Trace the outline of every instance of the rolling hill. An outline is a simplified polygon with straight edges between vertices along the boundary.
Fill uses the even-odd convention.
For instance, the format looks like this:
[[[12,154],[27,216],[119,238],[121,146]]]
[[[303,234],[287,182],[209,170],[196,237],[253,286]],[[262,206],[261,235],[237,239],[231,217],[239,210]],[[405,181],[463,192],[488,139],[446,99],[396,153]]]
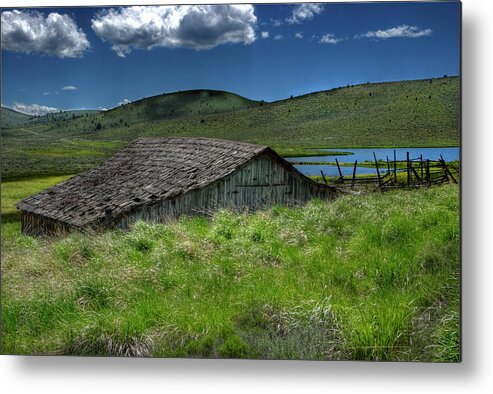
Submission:
[[[107,123],[121,119],[130,124],[152,121],[186,117],[201,115],[209,115],[240,110],[254,107],[260,105],[260,103],[229,92],[210,90],[191,90],[189,91],[177,92],[159,95],[139,100],[110,110],[102,113],[102,122]]]
[[[25,123],[21,126],[31,126],[46,125],[60,127],[60,124],[76,119],[91,115],[100,113],[102,111],[96,110],[69,110],[67,111],[63,111],[51,113],[45,115],[39,116],[33,116]]]
[[[276,147],[296,146],[327,147],[414,146],[455,146],[459,145],[460,107],[460,94],[459,77],[411,81],[359,85],[319,92],[271,103],[265,103],[239,111],[207,115],[203,114],[138,124],[133,127],[108,129],[93,133],[86,137],[100,139],[118,138],[130,141],[138,136],[198,135],[267,144]]]
[[[127,128],[137,124],[181,118],[212,115],[226,112],[237,111],[261,105],[262,103],[248,99],[232,93],[212,90],[194,90],[189,91],[169,93],[141,99],[106,111],[69,111],[49,114],[34,118],[22,124],[18,124],[15,126],[33,126],[35,131],[69,134],[87,133],[116,128]]]
[[[91,114],[99,113],[99,110],[74,110],[54,112],[43,115],[31,115],[19,112],[6,107],[1,107],[2,115],[2,129],[9,129],[19,127],[29,127],[43,125],[57,126],[57,124],[78,118]]]
[[[73,173],[92,167],[134,139],[143,136],[204,136],[266,144],[283,153],[289,150],[304,147],[362,147],[393,146],[397,147],[458,146],[460,141],[460,80],[457,76],[434,79],[365,84],[318,92],[270,103],[249,100],[232,93],[204,90],[178,92],[146,98],[108,111],[89,113],[48,122],[15,127],[2,131],[2,146],[4,153],[2,157],[3,177]]]
[[[17,127],[27,122],[31,119],[31,115],[24,114],[11,109],[5,107],[1,107],[1,128],[6,129],[10,128]]]

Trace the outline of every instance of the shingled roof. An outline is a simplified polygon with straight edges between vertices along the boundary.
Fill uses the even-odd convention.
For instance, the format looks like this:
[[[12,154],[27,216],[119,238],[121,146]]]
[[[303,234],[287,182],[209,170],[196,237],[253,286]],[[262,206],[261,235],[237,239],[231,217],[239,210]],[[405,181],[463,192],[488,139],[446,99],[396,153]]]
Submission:
[[[115,156],[99,166],[23,200],[16,205],[19,209],[60,221],[72,226],[80,227],[104,217],[106,210],[111,210],[113,215],[127,212],[136,206],[157,200],[168,199],[211,183],[230,174],[259,154],[267,152],[277,157],[288,169],[297,172],[292,166],[280,158],[269,148],[265,146],[239,142],[204,138],[140,138],[127,146]]]

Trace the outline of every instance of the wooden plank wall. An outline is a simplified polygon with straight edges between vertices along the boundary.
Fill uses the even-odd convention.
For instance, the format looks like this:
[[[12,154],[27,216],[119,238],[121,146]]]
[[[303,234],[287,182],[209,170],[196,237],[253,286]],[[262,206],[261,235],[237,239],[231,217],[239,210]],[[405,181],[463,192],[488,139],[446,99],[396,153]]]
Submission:
[[[145,220],[153,222],[159,222],[171,217],[175,218],[181,215],[207,215],[221,208],[228,208],[239,211],[246,210],[252,211],[274,205],[294,205],[303,203],[313,198],[331,199],[335,196],[330,190],[293,173],[287,170],[280,164],[269,156],[265,155],[256,158],[243,168],[220,181],[177,197],[175,199],[162,201],[149,205],[139,207],[126,216],[117,219],[113,224],[122,228],[127,228],[129,224],[139,220]]]
[[[22,211],[21,218],[21,230],[23,234],[28,235],[34,236],[47,235],[56,235],[64,233],[70,230],[70,226],[56,220],[52,219],[39,215],[24,211]]]

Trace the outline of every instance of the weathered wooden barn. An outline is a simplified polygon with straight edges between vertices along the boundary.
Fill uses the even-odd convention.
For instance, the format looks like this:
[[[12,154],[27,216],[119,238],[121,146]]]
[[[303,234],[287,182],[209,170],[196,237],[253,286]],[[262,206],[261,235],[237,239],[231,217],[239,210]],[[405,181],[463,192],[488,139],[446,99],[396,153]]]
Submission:
[[[160,221],[181,215],[208,214],[220,208],[244,209],[253,210],[276,204],[292,205],[304,202],[312,198],[332,199],[337,191],[333,188],[316,182],[304,176],[269,147],[253,144],[206,138],[142,138],[136,140],[103,164],[23,200],[16,205],[22,212],[22,230],[24,234],[36,235],[57,233],[75,228],[80,229],[103,227],[127,228],[129,224],[138,220]]]

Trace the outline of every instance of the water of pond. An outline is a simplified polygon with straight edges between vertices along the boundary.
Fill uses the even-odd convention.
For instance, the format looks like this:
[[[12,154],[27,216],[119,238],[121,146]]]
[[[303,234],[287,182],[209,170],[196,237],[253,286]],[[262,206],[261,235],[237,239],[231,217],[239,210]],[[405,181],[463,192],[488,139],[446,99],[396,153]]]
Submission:
[[[440,154],[445,161],[452,161],[459,160],[460,152],[459,147],[451,147],[447,148],[369,148],[347,149],[319,149],[328,152],[349,152],[354,154],[348,155],[336,155],[288,158],[287,160],[291,162],[297,162],[312,163],[321,162],[335,162],[336,157],[340,163],[354,163],[357,159],[359,164],[367,161],[374,162],[374,152],[378,160],[393,160],[395,149],[397,160],[406,160],[407,151],[410,155],[410,159],[417,159],[422,155],[423,159],[436,160],[440,159]],[[303,164],[294,166],[305,175],[309,176],[314,175],[319,175],[322,170],[326,176],[339,176],[338,170],[336,165]],[[357,174],[376,174],[376,168],[362,167],[357,166]],[[351,176],[353,171],[353,167],[341,166],[341,171],[344,176]]]

